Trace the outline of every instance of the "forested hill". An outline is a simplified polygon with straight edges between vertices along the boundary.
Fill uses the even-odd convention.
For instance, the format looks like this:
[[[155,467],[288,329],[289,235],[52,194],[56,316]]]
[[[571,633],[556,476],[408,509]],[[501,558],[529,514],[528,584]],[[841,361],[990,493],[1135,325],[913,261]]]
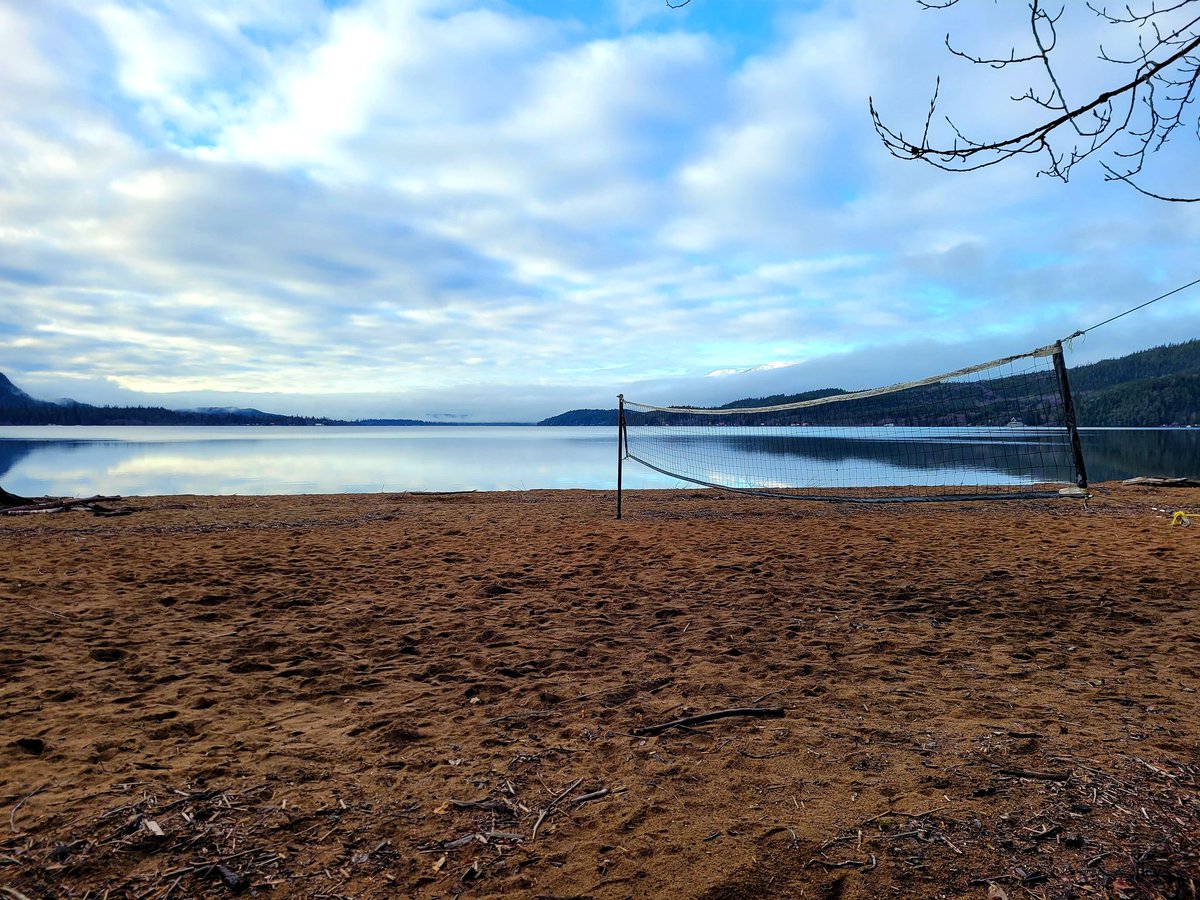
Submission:
[[[214,408],[176,411],[160,407],[134,407],[94,406],[73,401],[51,402],[32,398],[0,372],[0,425],[281,425],[305,425],[346,424],[329,419],[278,415],[252,409]]]
[[[177,411],[159,407],[131,407],[97,406],[75,403],[61,404],[38,402],[33,406],[10,407],[0,406],[0,425],[119,425],[123,426],[184,425],[208,426],[221,425],[315,425],[346,424],[333,420],[319,418],[278,415],[265,413],[251,417],[239,412]]]
[[[1200,339],[1163,346],[1069,370],[1069,376],[1079,422],[1083,426],[1125,426],[1200,425]]]
[[[1095,427],[1150,427],[1166,425],[1200,425],[1200,339],[1183,343],[1167,345],[1071,369],[1068,373],[1080,425]],[[1010,418],[1006,411],[998,421],[989,421],[990,410],[981,405],[973,409],[959,410],[959,421],[906,422],[886,400],[881,399],[858,410],[863,418],[858,424],[880,424],[886,421],[898,424],[1002,424]],[[616,426],[617,409],[578,409],[541,421],[540,425],[593,425]],[[806,393],[742,399],[723,405],[721,409],[772,406],[843,393],[842,389],[823,389]],[[1021,416],[1025,424],[1039,424],[1037,413]],[[963,401],[974,403],[964,394]]]

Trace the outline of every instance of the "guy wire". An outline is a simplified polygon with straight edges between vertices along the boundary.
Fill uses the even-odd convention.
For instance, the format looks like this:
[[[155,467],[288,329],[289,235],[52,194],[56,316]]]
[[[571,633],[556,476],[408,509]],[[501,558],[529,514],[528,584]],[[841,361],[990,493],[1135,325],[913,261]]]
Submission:
[[[1152,304],[1196,285],[1200,283],[1200,278],[1199,278],[1152,299],[1087,328],[1075,332],[1062,340],[1068,342],[1093,330]]]

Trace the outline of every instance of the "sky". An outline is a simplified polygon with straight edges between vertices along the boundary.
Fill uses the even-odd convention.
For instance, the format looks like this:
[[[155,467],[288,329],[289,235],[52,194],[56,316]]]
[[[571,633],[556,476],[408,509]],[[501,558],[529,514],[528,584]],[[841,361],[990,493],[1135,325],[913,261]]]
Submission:
[[[946,11],[924,10],[913,0],[696,0],[674,11],[661,0],[37,0],[0,0],[0,371],[33,396],[115,404],[232,405],[334,417],[391,416],[453,421],[533,421],[575,407],[614,407],[616,393],[647,403],[708,403],[823,387],[866,388],[928,375],[1042,346],[1200,277],[1200,204],[1166,204],[1104,179],[1096,162],[1081,163],[1068,184],[1037,175],[1037,160],[1023,158],[973,174],[954,174],[889,156],[870,124],[869,97],[890,126],[918,135],[939,76],[939,109],[968,135],[999,136],[1037,119],[1038,109],[1009,100],[1030,85],[1029,74],[974,66],[946,51],[945,39],[983,56],[1029,45],[1025,5],[967,0]],[[1190,289],[1072,342],[1070,366],[1200,336],[1200,288]],[[1081,3],[1069,3],[1058,30],[1068,95],[1091,98],[1115,77],[1096,50],[1120,45]],[[1200,191],[1200,145],[1192,132],[1149,161],[1147,189]]]

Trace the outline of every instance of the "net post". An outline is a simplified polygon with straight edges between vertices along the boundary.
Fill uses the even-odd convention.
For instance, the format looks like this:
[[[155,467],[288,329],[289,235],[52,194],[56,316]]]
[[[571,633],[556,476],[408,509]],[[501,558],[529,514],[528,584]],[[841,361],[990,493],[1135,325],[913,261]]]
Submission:
[[[624,399],[623,394],[618,394],[619,403],[618,410],[618,447],[617,470],[617,493],[616,520],[622,520],[622,474],[625,443],[625,428]]]
[[[1057,341],[1054,346],[1053,362],[1063,400],[1065,424],[1067,428],[1077,473],[1077,487],[1086,489],[1088,485],[1086,470],[1078,428],[1076,415],[1063,354],[1062,341]]]

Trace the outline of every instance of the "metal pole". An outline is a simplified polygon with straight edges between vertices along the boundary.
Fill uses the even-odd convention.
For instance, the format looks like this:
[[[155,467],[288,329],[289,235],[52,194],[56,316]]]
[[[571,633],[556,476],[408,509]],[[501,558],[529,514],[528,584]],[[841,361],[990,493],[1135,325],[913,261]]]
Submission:
[[[620,520],[622,516],[622,477],[625,437],[624,395],[619,393],[618,422],[618,450],[617,473],[617,500],[616,519]]]
[[[1064,416],[1075,464],[1078,472],[1077,484],[1078,488],[1086,488],[1088,484],[1086,470],[1074,406],[1062,349],[1062,342],[1056,342],[1053,363],[1058,379],[1064,406]]]

